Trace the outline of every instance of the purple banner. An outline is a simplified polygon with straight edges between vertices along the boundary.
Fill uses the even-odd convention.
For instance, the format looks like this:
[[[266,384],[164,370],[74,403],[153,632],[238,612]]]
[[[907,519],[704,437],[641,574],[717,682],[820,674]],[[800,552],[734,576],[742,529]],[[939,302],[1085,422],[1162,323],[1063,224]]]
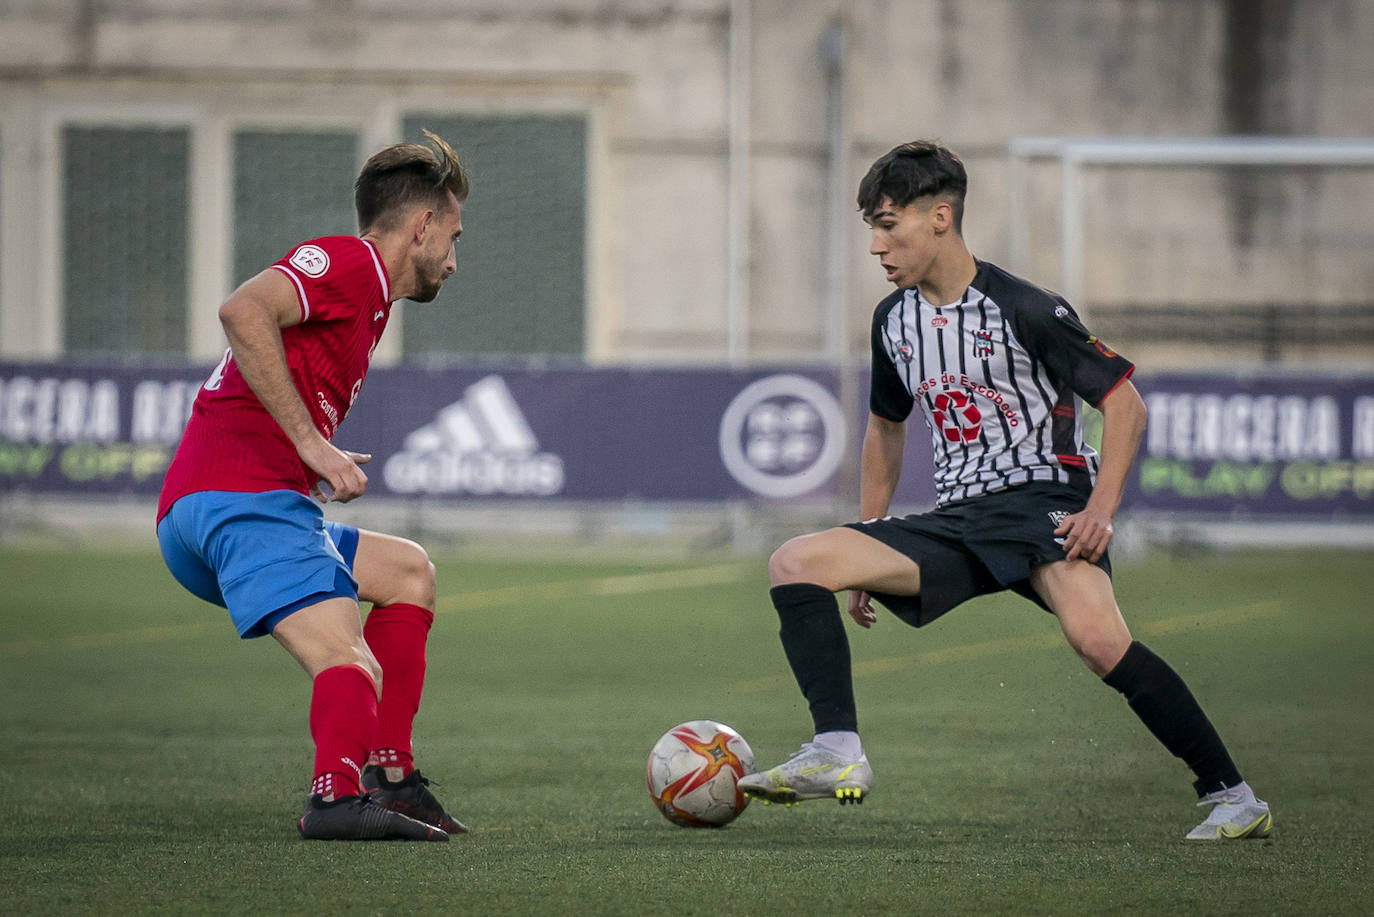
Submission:
[[[198,389],[208,375],[209,369],[171,370],[75,367],[58,364],[0,365],[0,490],[92,494],[157,494]]]
[[[390,494],[441,497],[565,497],[583,499],[657,499],[710,500],[754,496],[781,498],[832,496],[846,440],[846,420],[839,406],[835,374],[734,372],[705,370],[617,370],[484,372],[391,370],[371,375],[356,410],[335,439],[339,444],[375,452],[369,475]]]
[[[1133,379],[1149,407],[1149,425],[1128,489],[1125,505],[1131,509],[1314,516],[1346,518],[1374,516],[1374,379],[1324,379],[1272,376],[1155,375]]]
[[[838,374],[824,371],[624,370],[475,371],[380,369],[371,372],[361,396],[335,439],[340,446],[373,453],[369,493],[434,499],[531,498],[680,500],[767,499],[852,500],[857,490],[857,457],[867,411],[867,373],[859,373],[843,399]],[[1346,518],[1374,516],[1374,380],[1144,374],[1135,380],[1150,409],[1150,424],[1126,494],[1126,509]],[[0,363],[0,491],[156,495],[197,391],[211,368],[148,369]],[[913,420],[894,510],[920,510],[934,503],[925,425]]]
[[[434,498],[531,498],[716,500],[745,497],[826,499],[833,497],[852,423],[840,406],[837,374],[824,372],[736,372],[715,370],[437,371],[380,368],[370,373],[363,392],[334,440],[342,447],[371,452],[369,493]],[[211,369],[167,370],[80,367],[57,364],[0,364],[0,490],[104,494],[156,494],[197,390]]]

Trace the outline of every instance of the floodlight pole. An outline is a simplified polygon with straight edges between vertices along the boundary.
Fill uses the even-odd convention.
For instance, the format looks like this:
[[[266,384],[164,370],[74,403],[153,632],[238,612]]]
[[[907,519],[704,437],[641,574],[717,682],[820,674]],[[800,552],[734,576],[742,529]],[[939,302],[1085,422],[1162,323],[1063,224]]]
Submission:
[[[827,160],[824,201],[825,213],[825,246],[822,306],[823,351],[828,360],[844,369],[849,363],[846,290],[847,284],[847,202],[849,198],[848,115],[846,101],[846,58],[847,28],[842,13],[835,15],[821,39],[820,55],[826,78],[826,106]]]
[[[749,311],[749,241],[751,133],[750,94],[751,47],[750,24],[750,0],[731,0],[729,7],[728,40],[728,146],[726,262],[726,356],[730,367],[742,367],[747,359],[747,323]]]

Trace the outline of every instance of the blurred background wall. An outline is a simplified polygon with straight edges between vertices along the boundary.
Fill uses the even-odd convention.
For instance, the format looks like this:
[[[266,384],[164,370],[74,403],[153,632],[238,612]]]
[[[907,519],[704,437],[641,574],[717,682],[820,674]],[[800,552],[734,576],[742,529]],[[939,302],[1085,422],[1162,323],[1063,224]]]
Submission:
[[[414,372],[443,372],[413,404],[362,398],[359,435],[415,414],[378,445],[380,466],[440,417],[491,409],[522,429],[522,453],[451,443],[426,458],[439,475],[559,467],[558,481],[507,502],[454,489],[365,506],[370,524],[423,535],[454,524],[485,535],[522,527],[582,538],[618,528],[634,539],[685,529],[752,550],[852,512],[858,432],[835,418],[862,419],[870,311],[887,290],[853,199],[872,159],[904,140],[933,137],[960,152],[972,174],[965,233],[974,253],[1067,294],[1095,332],[1139,364],[1153,420],[1130,499],[1162,520],[1160,540],[1181,538],[1178,520],[1220,519],[1247,537],[1374,539],[1374,168],[1374,2],[1366,0],[263,0],[0,0],[0,531],[33,525],[79,528],[100,516],[140,528],[198,383],[226,348],[215,310],[232,289],[307,237],[355,232],[350,182],[372,151],[432,128],[455,145],[473,173],[457,273],[435,303],[396,309],[376,360],[398,386]],[[626,412],[577,402],[577,385],[649,388],[653,372],[676,393]],[[625,434],[629,467],[658,477],[641,488],[596,458]],[[646,505],[711,476],[724,482],[706,502]],[[1253,516],[1269,512],[1322,523],[1296,535]],[[785,395],[757,395],[765,373],[794,374]],[[706,455],[692,468],[670,442],[687,434]],[[822,483],[803,500],[778,499],[776,481],[803,489]],[[1220,378],[1173,381],[1142,375],[1203,372]],[[929,490],[929,468],[916,465],[903,476]],[[572,500],[617,485],[624,499]],[[666,369],[726,375],[663,377]],[[597,379],[538,374],[586,370]]]
[[[429,364],[481,358],[604,364],[730,364],[863,359],[868,314],[886,290],[852,201],[858,179],[875,157],[904,139],[935,137],[962,154],[972,174],[966,234],[975,253],[1074,294],[1088,322],[1141,364],[1186,368],[1217,359],[1341,367],[1374,365],[1370,288],[1374,288],[1374,167],[1114,166],[1082,170],[1082,281],[1061,277],[1062,172],[1056,159],[1034,159],[1016,174],[1007,155],[1014,137],[1374,136],[1374,61],[1363,49],[1374,28],[1374,4],[1363,0],[533,0],[517,3],[417,0],[0,0],[0,358],[215,359],[224,347],[214,310],[228,291],[306,236],[353,231],[349,183],[362,159],[382,145],[433,127],[466,155],[475,177],[458,275],[435,306],[404,308],[381,359]],[[1010,175],[1019,174],[1022,199],[1012,224]]]

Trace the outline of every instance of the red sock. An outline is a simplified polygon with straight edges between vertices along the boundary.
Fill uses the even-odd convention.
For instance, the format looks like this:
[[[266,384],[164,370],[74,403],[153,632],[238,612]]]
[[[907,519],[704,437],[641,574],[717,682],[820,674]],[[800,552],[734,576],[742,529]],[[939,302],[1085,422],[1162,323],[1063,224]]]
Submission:
[[[384,767],[401,767],[403,777],[413,770],[412,728],[420,703],[426,668],[426,641],[434,616],[430,610],[411,604],[395,604],[371,609],[364,627],[364,637],[383,670],[382,696],[378,708],[378,729],[376,741],[371,748],[370,760]]]
[[[361,768],[374,741],[377,724],[377,700],[375,683],[367,673],[356,665],[341,665],[324,670],[314,680],[310,714],[310,730],[316,746],[315,775],[310,794],[336,798],[360,794]]]

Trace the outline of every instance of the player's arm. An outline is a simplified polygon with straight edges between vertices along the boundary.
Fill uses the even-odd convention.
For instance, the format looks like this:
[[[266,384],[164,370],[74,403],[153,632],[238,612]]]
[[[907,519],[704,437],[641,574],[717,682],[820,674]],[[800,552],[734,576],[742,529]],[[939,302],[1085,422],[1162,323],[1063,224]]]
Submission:
[[[886,516],[900,476],[906,436],[906,425],[904,421],[894,421],[875,413],[870,413],[861,451],[860,486],[860,518],[865,520]],[[876,620],[877,616],[867,592],[858,589],[849,591],[847,610],[852,619],[862,627],[870,627]]]
[[[345,502],[363,494],[368,480],[358,465],[371,457],[339,450],[319,432],[289,373],[281,329],[301,322],[301,306],[291,281],[279,271],[269,268],[242,284],[219,309],[219,317],[229,341],[236,365],[254,394],[293,443],[303,462],[322,477],[332,490],[332,499]],[[316,496],[323,501],[327,498],[317,490]]]
[[[860,518],[866,520],[886,515],[898,482],[902,465],[906,435],[906,422],[891,420],[875,413],[870,413],[861,451],[860,486]]]
[[[1055,534],[1063,535],[1067,561],[1080,557],[1095,563],[1106,550],[1113,533],[1112,520],[1120,504],[1128,476],[1146,426],[1147,411],[1145,403],[1129,379],[1123,379],[1098,405],[1103,415],[1103,424],[1098,473],[1094,489],[1083,511],[1065,519]]]

